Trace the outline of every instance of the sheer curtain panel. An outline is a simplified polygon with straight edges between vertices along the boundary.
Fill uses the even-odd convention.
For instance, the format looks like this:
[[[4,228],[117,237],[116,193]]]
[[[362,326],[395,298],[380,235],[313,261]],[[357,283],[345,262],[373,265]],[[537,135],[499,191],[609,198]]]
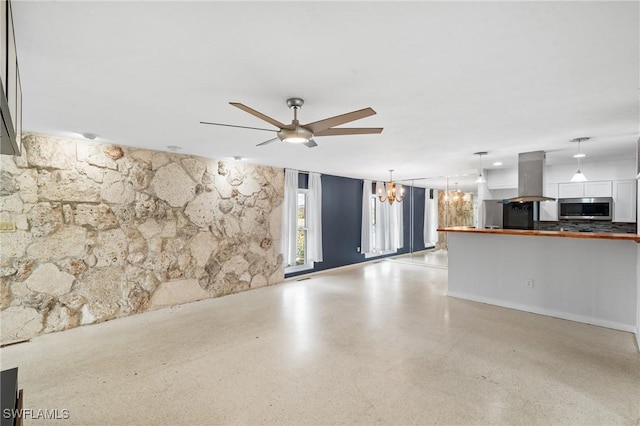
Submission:
[[[392,214],[391,218],[392,238],[392,246],[391,250],[395,251],[400,248],[404,247],[404,239],[403,212],[403,204],[399,202],[395,202],[394,204],[390,206]]]
[[[298,181],[298,170],[285,169],[285,190],[283,208],[283,228],[282,251],[285,266],[296,265],[296,255],[297,249],[296,245],[297,239],[297,203]]]
[[[372,199],[372,180],[364,180],[363,183],[362,216],[361,237],[361,254],[370,253],[374,251],[374,245],[372,241],[372,226],[373,226],[371,214],[372,208],[372,203],[376,201]]]
[[[318,173],[309,173],[308,198],[307,223],[308,231],[308,262],[323,262],[322,237],[322,192],[321,175]]]
[[[438,190],[433,190],[433,196],[432,200],[429,196],[430,189],[426,189],[425,204],[424,227],[424,242],[426,247],[433,246],[436,244],[437,240],[438,212],[438,207],[437,203],[438,195]]]

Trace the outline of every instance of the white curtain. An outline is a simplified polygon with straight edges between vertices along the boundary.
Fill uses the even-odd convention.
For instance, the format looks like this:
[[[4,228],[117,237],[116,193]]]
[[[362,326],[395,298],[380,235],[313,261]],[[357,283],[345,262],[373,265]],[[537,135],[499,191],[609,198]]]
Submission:
[[[404,241],[403,230],[403,221],[402,204],[397,202],[391,205],[387,201],[383,202],[377,201],[376,215],[375,250],[382,252],[392,252],[403,246]],[[376,192],[385,191],[383,182],[376,182]]]
[[[378,252],[390,251],[391,243],[389,212],[389,205],[387,201],[383,202],[376,200],[376,218],[375,241],[375,250]],[[385,194],[384,182],[376,181],[376,194]]]
[[[371,214],[373,200],[372,199],[372,180],[364,180],[363,183],[362,216],[361,237],[361,253],[370,253],[374,251],[374,243],[371,238],[371,231],[373,224]]]
[[[396,250],[404,246],[404,242],[403,211],[403,204],[399,202],[395,202],[391,207],[393,212],[395,208],[395,227],[393,231],[394,235],[395,248],[392,250]]]
[[[297,204],[298,182],[298,170],[285,169],[285,190],[283,208],[283,226],[282,251],[285,266],[296,265],[297,243]]]
[[[308,238],[307,247],[307,258],[308,262],[323,262],[322,237],[322,194],[321,175],[318,173],[309,173],[309,182],[307,196],[307,234]]]
[[[425,204],[424,227],[424,234],[423,232],[425,247],[435,246],[437,240],[438,214],[438,207],[437,203],[438,197],[438,191],[433,189],[433,199],[428,198],[430,190],[426,188],[425,197]]]

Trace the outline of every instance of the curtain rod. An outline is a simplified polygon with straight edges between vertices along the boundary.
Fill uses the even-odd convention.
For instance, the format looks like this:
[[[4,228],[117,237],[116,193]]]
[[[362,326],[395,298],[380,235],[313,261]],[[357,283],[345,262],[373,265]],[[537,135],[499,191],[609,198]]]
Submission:
[[[322,175],[322,173],[318,172],[307,171],[305,170],[301,170],[290,168],[286,168],[284,169],[294,170],[298,172],[299,173],[308,174],[313,173],[317,173]]]

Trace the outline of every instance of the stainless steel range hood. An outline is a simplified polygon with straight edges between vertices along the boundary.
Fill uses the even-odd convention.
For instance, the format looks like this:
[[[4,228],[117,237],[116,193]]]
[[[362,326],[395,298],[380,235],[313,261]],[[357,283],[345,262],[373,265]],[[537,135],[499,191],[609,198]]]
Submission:
[[[545,155],[545,151],[534,151],[519,154],[518,165],[518,197],[505,200],[503,201],[508,203],[519,202],[553,201],[556,199],[543,196]]]

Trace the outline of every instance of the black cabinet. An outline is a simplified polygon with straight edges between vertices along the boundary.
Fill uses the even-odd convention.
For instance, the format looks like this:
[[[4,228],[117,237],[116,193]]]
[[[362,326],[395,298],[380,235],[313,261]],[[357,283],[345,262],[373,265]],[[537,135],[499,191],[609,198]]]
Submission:
[[[0,420],[1,418],[0,426],[18,426],[22,425],[22,419],[16,415],[22,410],[22,390],[18,390],[18,368],[12,368],[14,369],[2,370],[0,380],[1,388],[0,399],[1,405]]]

